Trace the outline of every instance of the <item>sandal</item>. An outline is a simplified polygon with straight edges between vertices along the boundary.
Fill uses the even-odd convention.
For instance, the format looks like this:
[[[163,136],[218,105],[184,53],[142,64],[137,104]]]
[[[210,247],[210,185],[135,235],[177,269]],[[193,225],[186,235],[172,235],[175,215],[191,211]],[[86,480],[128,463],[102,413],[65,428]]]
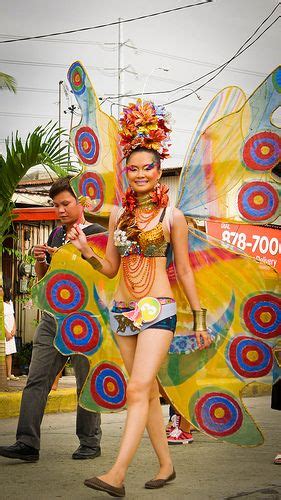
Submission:
[[[10,377],[7,377],[8,382],[10,380],[14,381],[18,381],[19,379],[19,377],[17,377],[14,375],[12,373]]]

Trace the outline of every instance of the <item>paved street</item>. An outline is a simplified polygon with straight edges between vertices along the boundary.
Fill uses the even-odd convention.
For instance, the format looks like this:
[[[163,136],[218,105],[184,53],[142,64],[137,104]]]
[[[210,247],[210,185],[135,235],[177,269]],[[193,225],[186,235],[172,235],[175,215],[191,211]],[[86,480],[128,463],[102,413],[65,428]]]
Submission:
[[[216,442],[198,433],[194,433],[194,443],[190,445],[171,447],[177,478],[175,482],[158,491],[144,490],[143,483],[153,477],[156,467],[155,459],[147,436],[144,437],[142,444],[129,471],[126,482],[127,500],[154,499],[227,500],[239,498],[271,500],[281,499],[281,466],[272,465],[273,456],[281,450],[281,413],[270,409],[270,398],[265,396],[246,399],[248,407],[264,432],[266,440],[263,446],[256,448],[243,448]],[[70,454],[78,446],[75,434],[75,412],[45,415],[42,428],[42,445],[40,461],[36,465],[0,458],[0,498],[4,500],[9,499],[33,500],[68,499],[74,500],[93,499],[99,500],[110,498],[106,494],[95,492],[83,486],[84,478],[100,474],[106,470],[112,462],[117,450],[125,415],[124,413],[103,415],[102,456],[92,461],[73,461]],[[15,440],[16,418],[0,419],[0,436],[1,444],[12,444]],[[163,407],[163,411],[167,414],[168,407]]]

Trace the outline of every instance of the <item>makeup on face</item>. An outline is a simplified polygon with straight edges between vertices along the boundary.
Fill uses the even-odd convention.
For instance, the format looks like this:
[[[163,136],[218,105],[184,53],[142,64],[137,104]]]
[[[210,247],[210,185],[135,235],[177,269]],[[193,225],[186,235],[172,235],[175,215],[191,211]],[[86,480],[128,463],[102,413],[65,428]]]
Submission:
[[[126,169],[128,173],[129,172],[138,173],[141,171],[145,172],[153,170],[155,167],[155,165],[154,160],[152,163],[144,165],[143,167],[138,167],[134,165],[127,165]]]

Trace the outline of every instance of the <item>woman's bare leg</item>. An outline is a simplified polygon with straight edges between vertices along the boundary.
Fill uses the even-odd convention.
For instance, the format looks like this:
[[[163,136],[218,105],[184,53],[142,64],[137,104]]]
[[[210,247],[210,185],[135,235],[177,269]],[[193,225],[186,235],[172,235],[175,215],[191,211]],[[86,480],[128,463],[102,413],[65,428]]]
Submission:
[[[12,365],[12,355],[10,354],[11,355],[6,355],[5,359],[6,361],[6,369],[7,377],[9,378],[11,377]]]
[[[127,403],[128,407],[126,423],[119,452],[115,463],[110,471],[99,478],[115,486],[122,486],[127,469],[133,458],[138,447],[148,420],[149,412],[149,401],[154,381],[161,365],[167,354],[172,337],[172,333],[165,330],[158,330],[148,329],[138,335],[134,356],[130,379],[127,389]],[[122,341],[119,337],[118,341],[123,357]],[[151,426],[151,430],[156,429],[156,422]],[[158,425],[164,421],[161,414],[161,422],[157,421]],[[159,418],[159,410],[157,415]]]
[[[157,382],[155,379],[150,393],[148,419],[146,427],[152,444],[158,459],[160,467],[159,472],[156,478],[162,478],[166,477],[171,473],[173,468],[168,445],[165,428],[162,409],[160,404],[159,393],[159,387]],[[137,336],[127,337],[126,338],[116,336],[119,347],[124,363],[129,375],[131,375],[134,361],[135,351],[137,343]]]
[[[163,415],[159,397],[159,387],[157,382],[155,379],[150,393],[148,419],[146,427],[152,444],[159,461],[160,469],[156,478],[167,477],[171,472],[173,468],[168,445],[165,429]],[[133,337],[121,338],[119,344],[119,346],[124,363],[129,375],[131,375],[134,359],[135,351],[137,343],[137,336],[131,336]],[[118,336],[116,340],[120,339]]]
[[[154,389],[153,396],[150,400],[149,405],[149,410],[147,424],[147,430],[152,444],[158,459],[160,467],[158,473],[155,477],[155,479],[164,478],[168,477],[172,473],[173,469],[172,461],[169,450],[162,410],[160,402],[158,386],[156,380],[154,384]]]

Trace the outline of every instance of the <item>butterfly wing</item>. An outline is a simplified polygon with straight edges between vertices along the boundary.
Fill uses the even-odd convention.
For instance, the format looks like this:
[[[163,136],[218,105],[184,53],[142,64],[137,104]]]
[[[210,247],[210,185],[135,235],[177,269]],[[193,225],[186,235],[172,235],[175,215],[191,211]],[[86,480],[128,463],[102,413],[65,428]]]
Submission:
[[[242,252],[229,245],[225,246],[215,239],[198,230],[190,230],[189,234],[190,260],[201,302],[208,310],[208,318],[209,330],[213,340],[211,347],[201,352],[198,348],[192,328],[192,317],[186,297],[176,282],[172,261],[169,267],[169,274],[177,304],[178,321],[176,334],[170,348],[170,352],[159,373],[159,380],[168,398],[179,412],[196,427],[210,436],[225,441],[242,445],[257,445],[263,442],[262,434],[243,404],[241,397],[242,391],[247,384],[256,380],[268,383],[272,382],[273,349],[278,336],[280,325],[280,297],[275,292],[277,285],[277,273],[271,268],[262,266]]]
[[[70,133],[70,141],[82,167],[82,172],[72,180],[72,185],[77,197],[87,198],[86,211],[86,219],[95,220],[94,216],[108,218],[114,204],[120,204],[122,191],[121,180],[122,173],[121,160],[121,154],[118,139],[118,125],[116,120],[102,111],[94,89],[86,71],[81,62],[77,61],[70,66],[68,73],[68,79],[82,114],[81,120],[78,126],[73,127]]]
[[[63,355],[80,354],[89,358],[90,369],[79,399],[79,404],[86,409],[99,412],[118,411],[125,407],[126,373],[120,354],[109,325],[109,312],[107,306],[117,285],[118,277],[110,280],[96,271],[84,260],[72,244],[66,244],[54,253],[47,275],[34,288],[34,297],[39,308],[49,311],[55,317],[57,324],[57,333],[55,339],[55,346]],[[113,206],[121,201],[121,186],[122,172],[118,139],[118,125],[114,118],[107,115],[100,108],[100,104],[86,71],[80,62],[76,60],[69,69],[68,78],[73,92],[81,110],[82,115],[80,123],[71,130],[70,141],[82,167],[82,172],[72,180],[72,187],[77,197],[85,207],[85,215],[88,221],[98,221],[108,219]],[[89,243],[97,254],[103,258],[107,241],[107,233],[100,233],[87,238]]]
[[[54,345],[63,355],[81,354],[89,359],[90,369],[80,397],[79,404],[85,408],[96,412],[117,411],[122,410],[125,405],[126,381],[127,375],[119,351],[112,334],[108,320],[108,311],[106,306],[111,300],[118,278],[110,280],[94,270],[88,262],[81,258],[80,254],[71,243],[65,245],[54,253],[50,267],[46,275],[34,288],[34,298],[38,306],[52,314],[55,318],[57,325],[57,332]],[[104,253],[108,235],[101,233],[89,237],[89,243],[96,253],[102,257]]]
[[[273,173],[280,161],[281,142],[279,129],[272,120],[273,113],[281,104],[280,82],[281,78],[281,67],[277,67],[238,110],[233,104],[233,112],[223,115],[212,123],[208,122],[209,107],[200,120],[208,125],[196,134],[197,142],[189,152],[181,176],[178,207],[187,215],[200,218],[211,218],[260,224],[271,222],[277,219],[279,212],[279,190],[278,177]]]

